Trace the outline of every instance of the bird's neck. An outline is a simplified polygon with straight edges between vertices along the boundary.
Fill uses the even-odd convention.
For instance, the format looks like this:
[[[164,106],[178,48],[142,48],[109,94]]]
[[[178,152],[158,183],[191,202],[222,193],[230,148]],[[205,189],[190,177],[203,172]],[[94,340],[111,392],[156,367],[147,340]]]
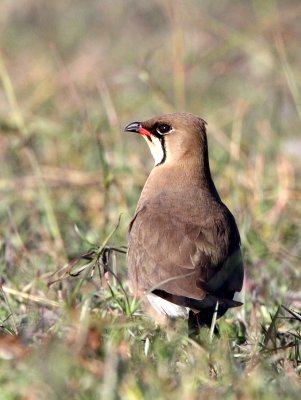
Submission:
[[[142,191],[139,203],[143,203],[145,199],[149,199],[161,192],[179,192],[186,193],[189,197],[193,192],[195,195],[200,194],[211,197],[217,201],[221,201],[212,179],[208,160],[204,163],[202,163],[202,159],[186,159],[175,163],[167,162],[165,164],[154,167],[149,176]]]

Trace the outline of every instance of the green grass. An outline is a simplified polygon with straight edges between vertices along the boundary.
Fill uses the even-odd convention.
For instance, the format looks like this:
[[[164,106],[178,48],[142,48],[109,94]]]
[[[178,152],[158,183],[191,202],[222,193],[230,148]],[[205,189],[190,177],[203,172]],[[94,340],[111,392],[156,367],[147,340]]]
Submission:
[[[110,1],[38,2],[23,0],[17,3],[5,1],[0,3],[0,159],[1,163],[0,186],[0,399],[6,399],[209,399],[295,399],[300,397],[301,351],[301,229],[300,57],[299,1],[218,1]],[[239,310],[230,312],[219,321],[220,338],[212,337],[205,329],[195,341],[188,338],[186,322],[181,320],[164,325],[156,323],[128,293],[125,254],[113,251],[107,261],[102,258],[105,245],[120,249],[127,243],[127,229],[152,161],[144,142],[134,135],[124,135],[122,129],[128,122],[182,109],[200,115],[208,122],[210,160],[215,182],[223,199],[235,215],[240,228],[246,270],[245,305]],[[113,274],[104,271],[104,264]]]

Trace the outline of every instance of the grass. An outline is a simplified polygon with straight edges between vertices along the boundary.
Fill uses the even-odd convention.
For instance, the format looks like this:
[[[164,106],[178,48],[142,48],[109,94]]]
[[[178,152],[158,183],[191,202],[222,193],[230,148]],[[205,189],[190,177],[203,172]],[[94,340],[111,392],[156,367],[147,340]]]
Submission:
[[[1,35],[0,42],[0,158],[1,162],[0,191],[0,399],[187,399],[251,399],[298,398],[300,392],[301,354],[301,249],[300,82],[299,20],[301,9],[298,1],[194,1],[129,1],[102,1],[36,3],[30,0],[22,0],[18,6],[4,0],[0,6]],[[128,225],[152,162],[146,146],[136,136],[123,134],[122,129],[128,122],[175,110],[187,110],[204,117],[207,122],[211,166],[219,192],[236,217],[241,233],[246,272],[245,305],[239,310],[230,312],[219,321],[220,337],[211,336],[205,329],[197,340],[187,338],[186,322],[181,320],[165,325],[157,324],[129,294],[126,275],[126,260],[123,253]],[[108,253],[108,246],[116,250]]]

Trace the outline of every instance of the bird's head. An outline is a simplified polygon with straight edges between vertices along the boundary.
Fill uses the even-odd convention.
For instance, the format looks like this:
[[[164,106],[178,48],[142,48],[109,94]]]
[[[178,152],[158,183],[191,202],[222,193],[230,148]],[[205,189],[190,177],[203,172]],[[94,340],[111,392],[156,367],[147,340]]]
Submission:
[[[207,155],[206,122],[202,119],[190,113],[173,113],[152,118],[148,120],[140,122],[133,122],[125,127],[125,132],[135,132],[144,137],[154,158],[156,166],[173,163],[184,162],[195,157],[199,158],[205,151],[205,158]]]

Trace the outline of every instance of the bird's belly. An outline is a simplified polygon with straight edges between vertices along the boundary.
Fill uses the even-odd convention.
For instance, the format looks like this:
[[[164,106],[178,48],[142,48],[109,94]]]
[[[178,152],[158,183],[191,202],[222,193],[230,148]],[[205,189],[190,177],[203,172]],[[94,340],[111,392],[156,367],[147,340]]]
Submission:
[[[189,308],[175,304],[164,299],[152,293],[146,296],[148,300],[151,305],[159,314],[167,316],[171,318],[176,318],[180,317],[184,318],[188,318],[189,312]]]

